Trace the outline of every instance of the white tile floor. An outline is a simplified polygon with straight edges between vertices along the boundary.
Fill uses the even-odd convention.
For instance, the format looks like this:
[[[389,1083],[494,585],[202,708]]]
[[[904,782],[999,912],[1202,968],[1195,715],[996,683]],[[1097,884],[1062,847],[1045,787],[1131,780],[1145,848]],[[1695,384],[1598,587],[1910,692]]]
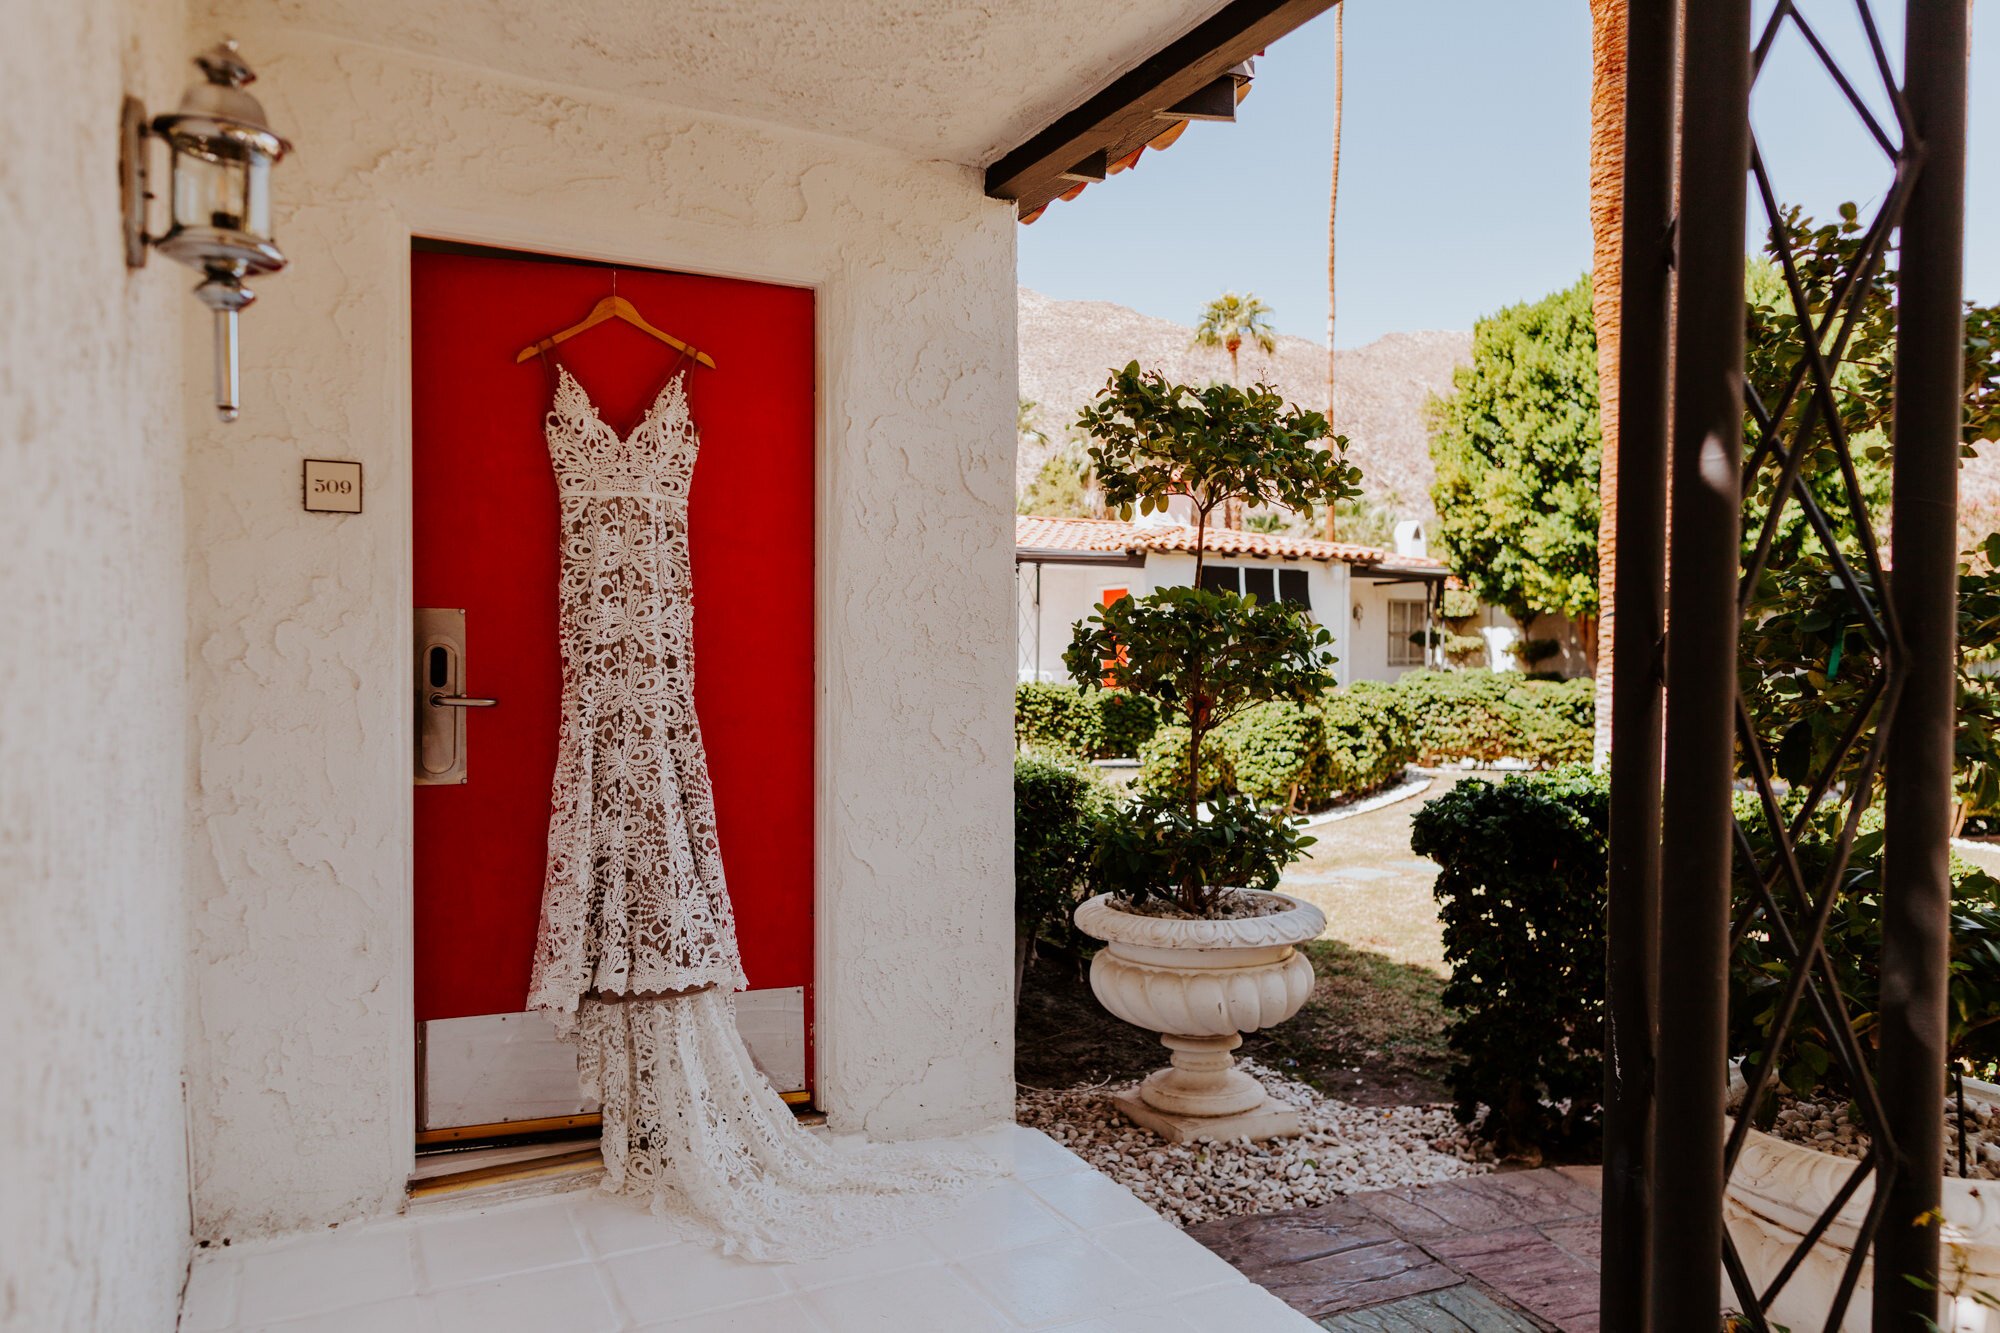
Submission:
[[[179,1327],[186,1333],[268,1330],[292,1333],[591,1333],[643,1328],[694,1333],[1316,1333],[1316,1328],[1070,1153],[1036,1132],[1009,1126],[979,1140],[1013,1166],[1012,1177],[970,1199],[946,1223],[830,1259],[786,1266],[728,1259],[712,1248],[668,1242],[651,1216],[623,1202],[579,1191],[479,1208],[354,1224],[333,1231],[202,1252],[191,1275]]]

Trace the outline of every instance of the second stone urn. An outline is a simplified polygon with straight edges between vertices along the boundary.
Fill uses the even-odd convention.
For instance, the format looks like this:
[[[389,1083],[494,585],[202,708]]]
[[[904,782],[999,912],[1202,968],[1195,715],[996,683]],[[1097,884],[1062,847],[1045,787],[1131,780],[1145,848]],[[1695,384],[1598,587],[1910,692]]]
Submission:
[[[1090,967],[1093,992],[1110,1013],[1157,1034],[1172,1053],[1169,1067],[1147,1077],[1137,1090],[1114,1099],[1125,1116],[1174,1142],[1262,1139],[1301,1132],[1299,1112],[1272,1097],[1234,1062],[1242,1033],[1272,1026],[1295,1015],[1311,992],[1314,976],[1309,959],[1296,947],[1319,936],[1326,926],[1324,914],[1310,903],[1275,892],[1242,890],[1244,895],[1276,906],[1265,914],[1216,920],[1169,918],[1121,910],[1107,894],[1085,901],[1074,913],[1079,930],[1105,943]]]

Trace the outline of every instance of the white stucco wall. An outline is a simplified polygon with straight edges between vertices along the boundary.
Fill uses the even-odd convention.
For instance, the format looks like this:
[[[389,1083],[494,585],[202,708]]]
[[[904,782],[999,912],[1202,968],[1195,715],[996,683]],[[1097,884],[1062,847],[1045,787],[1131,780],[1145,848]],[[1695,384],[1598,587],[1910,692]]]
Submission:
[[[820,356],[818,1050],[820,1098],[836,1127],[891,1137],[966,1128],[1011,1114],[1009,694],[1014,624],[1010,576],[1015,272],[1012,210],[982,197],[978,173],[818,136],[599,95],[284,28],[269,6],[244,0],[207,11],[198,25],[239,37],[275,122],[301,146],[277,185],[281,242],[294,261],[246,318],[245,421],[221,431],[191,403],[189,597],[196,767],[191,836],[198,1036],[191,1053],[195,1226],[200,1237],[238,1236],[383,1211],[399,1204],[412,1143],[410,948],[408,243],[411,233],[815,286]],[[359,458],[367,465],[367,512],[346,518],[300,512],[298,460],[308,454]]]
[[[1350,612],[1348,627],[1351,635],[1351,653],[1347,661],[1346,681],[1365,680],[1389,681],[1419,667],[1412,665],[1391,666],[1389,662],[1388,603],[1393,600],[1423,601],[1428,585],[1414,582],[1371,582],[1365,572],[1352,579],[1352,606],[1359,609],[1358,619]]]
[[[117,125],[122,94],[170,104],[189,74],[182,7],[170,0],[71,0],[9,7],[0,76],[12,120],[0,181],[0,608],[0,1053],[0,1329],[28,1331],[172,1329],[187,1263],[187,1216],[181,1075],[185,924],[180,827],[184,755],[179,311],[194,280],[185,268],[158,260],[140,273],[126,270],[119,221]]]

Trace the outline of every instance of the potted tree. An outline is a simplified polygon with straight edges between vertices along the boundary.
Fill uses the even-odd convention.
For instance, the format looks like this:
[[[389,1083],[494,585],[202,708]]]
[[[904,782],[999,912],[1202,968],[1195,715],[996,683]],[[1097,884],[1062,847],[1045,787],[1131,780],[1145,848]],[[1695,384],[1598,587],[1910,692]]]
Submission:
[[[1312,965],[1295,947],[1320,935],[1326,920],[1315,906],[1275,891],[1282,870],[1310,844],[1282,815],[1235,793],[1208,794],[1203,747],[1216,728],[1254,704],[1272,700],[1310,701],[1333,684],[1331,636],[1300,607],[1202,587],[1208,519],[1219,508],[1236,503],[1305,511],[1358,495],[1358,474],[1321,414],[1287,405],[1269,386],[1189,388],[1131,364],[1116,372],[1079,420],[1105,500],[1124,515],[1166,513],[1178,497],[1192,510],[1196,571],[1192,586],[1172,586],[1116,602],[1075,626],[1064,664],[1084,688],[1107,686],[1151,699],[1162,719],[1185,729],[1184,780],[1171,792],[1142,794],[1102,821],[1089,875],[1096,893],[1074,913],[1079,930],[1105,943],[1090,967],[1093,992],[1113,1015],[1161,1034],[1172,1062],[1117,1102],[1130,1118],[1172,1140],[1260,1138],[1299,1132],[1299,1116],[1234,1065],[1241,1034],[1290,1019],[1311,991]]]

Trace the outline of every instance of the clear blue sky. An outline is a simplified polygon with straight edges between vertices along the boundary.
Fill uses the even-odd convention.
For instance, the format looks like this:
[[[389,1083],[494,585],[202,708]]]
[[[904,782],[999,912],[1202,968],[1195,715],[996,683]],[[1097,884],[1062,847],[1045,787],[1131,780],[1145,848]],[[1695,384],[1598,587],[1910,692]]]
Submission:
[[[1588,266],[1587,159],[1590,33],[1586,0],[1347,0],[1345,117],[1339,221],[1339,346],[1354,347],[1396,329],[1468,329],[1479,316],[1572,282]],[[1205,301],[1225,290],[1253,291],[1273,307],[1280,331],[1323,341],[1333,22],[1331,12],[1276,44],[1259,63],[1255,87],[1234,125],[1194,124],[1176,145],[1047,213],[1020,233],[1020,281],[1052,297],[1112,300],[1156,316],[1192,323]],[[1878,200],[1888,178],[1883,159],[1795,34],[1786,34],[1759,81],[1752,117],[1782,198],[1828,218],[1842,200]],[[1967,294],[2000,301],[2000,13],[1981,12],[1975,25],[1969,168]],[[1854,78],[1869,72],[1852,0],[1803,0],[1802,8]],[[1888,0],[1877,13],[1892,59],[1900,61],[1902,4]]]

